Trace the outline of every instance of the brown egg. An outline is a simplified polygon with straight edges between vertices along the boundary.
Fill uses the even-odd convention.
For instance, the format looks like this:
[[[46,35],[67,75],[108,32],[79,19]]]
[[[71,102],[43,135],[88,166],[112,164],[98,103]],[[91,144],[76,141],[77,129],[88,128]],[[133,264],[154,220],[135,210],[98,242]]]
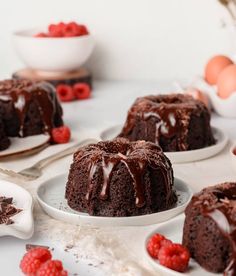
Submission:
[[[215,85],[219,76],[220,73],[228,66],[234,63],[233,62],[230,58],[222,55],[218,55],[210,59],[205,68],[205,80],[211,85]]]
[[[217,90],[218,96],[224,99],[228,98],[232,93],[236,92],[236,65],[233,64],[224,69],[219,76],[217,83]]]

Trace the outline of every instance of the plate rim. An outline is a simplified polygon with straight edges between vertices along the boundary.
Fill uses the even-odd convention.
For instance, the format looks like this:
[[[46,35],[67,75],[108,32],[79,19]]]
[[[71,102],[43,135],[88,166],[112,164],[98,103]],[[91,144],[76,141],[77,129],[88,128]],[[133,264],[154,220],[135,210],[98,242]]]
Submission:
[[[35,146],[31,147],[30,146],[26,148],[16,151],[9,153],[5,153],[4,155],[4,151],[8,150],[11,146],[11,143],[7,149],[0,151],[0,159],[3,158],[15,156],[27,153],[40,148],[47,144],[50,140],[50,135],[45,133],[41,133],[43,134],[32,135],[24,137],[9,137],[10,141],[12,138],[19,139],[23,139],[28,138],[34,136],[45,136],[45,140],[47,136],[47,140],[42,143],[39,144]]]
[[[93,216],[88,215],[90,214],[80,212],[76,213],[70,213],[59,209],[50,205],[41,198],[40,193],[40,189],[47,185],[49,181],[53,181],[55,179],[67,176],[67,173],[63,173],[53,177],[41,183],[37,188],[36,192],[36,196],[37,200],[42,208],[47,214],[45,207],[52,211],[62,215],[68,215],[71,217],[75,217],[79,218],[82,217],[91,218],[95,223],[98,222],[104,221],[108,222],[111,221],[118,222],[128,218],[130,220],[134,220],[141,219],[145,217],[146,219],[151,218],[161,213],[162,215],[166,213],[169,213],[172,209],[179,211],[176,215],[170,218],[170,219],[177,216],[181,213],[190,201],[193,195],[193,191],[189,185],[183,180],[179,178],[175,177],[173,178],[180,182],[181,186],[185,189],[189,196],[186,201],[182,204],[180,205],[167,210],[162,211],[150,214],[143,215],[137,216],[119,217],[115,217]],[[143,224],[143,226],[146,225],[150,225],[158,223],[162,223],[160,222],[152,222],[154,223],[147,224]],[[127,225],[126,226],[130,226],[131,225]],[[125,226],[125,225],[124,223],[123,226]]]

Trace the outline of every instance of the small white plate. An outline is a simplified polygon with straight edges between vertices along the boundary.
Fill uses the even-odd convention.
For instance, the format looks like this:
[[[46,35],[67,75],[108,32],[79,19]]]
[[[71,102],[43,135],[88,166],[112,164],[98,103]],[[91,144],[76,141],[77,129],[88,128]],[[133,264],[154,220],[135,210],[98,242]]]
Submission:
[[[12,216],[13,224],[9,225],[4,224],[0,224],[0,236],[13,236],[22,239],[26,239],[30,238],[33,234],[34,230],[34,223],[32,211],[33,207],[33,201],[30,193],[21,187],[15,184],[2,180],[0,180],[0,196],[13,197],[13,205],[18,208],[23,210],[14,216]]]
[[[168,210],[147,215],[127,217],[109,217],[91,216],[86,213],[78,212],[74,211],[69,207],[65,198],[64,199],[65,191],[65,187],[67,180],[67,175],[63,174],[55,177],[43,183],[38,187],[37,194],[37,198],[40,204],[44,211],[54,218],[60,220],[74,224],[81,225],[88,225],[101,227],[106,226],[141,226],[153,224],[165,221],[175,216],[183,211],[190,200],[192,196],[192,192],[190,188],[181,180],[175,178],[175,182],[174,186],[177,192],[178,198],[177,206],[173,208]]]
[[[159,233],[163,235],[168,239],[169,239],[173,242],[178,243],[182,243],[182,238],[184,219],[185,218],[184,214],[181,214],[181,215],[168,222],[167,222],[160,226],[155,229],[152,233],[148,235],[145,241],[144,248],[145,255],[146,259],[150,262],[157,271],[163,273],[163,275],[174,276],[186,275],[187,276],[197,276],[201,275],[208,276],[220,275],[218,274],[209,272],[204,269],[196,262],[192,259],[190,259],[189,268],[185,273],[183,273],[177,272],[161,265],[155,259],[151,258],[146,249],[146,246],[149,239],[154,233]]]
[[[170,159],[172,163],[181,163],[192,162],[201,160],[209,158],[219,153],[226,145],[228,141],[228,139],[227,135],[218,128],[214,127],[212,127],[213,135],[216,140],[216,144],[215,144],[211,146],[200,149],[186,151],[172,152],[164,152],[166,156]],[[118,125],[111,127],[103,131],[100,135],[101,140],[110,140],[115,138],[120,133],[122,129],[122,125]]]
[[[46,134],[41,134],[39,135],[35,135],[21,138],[19,137],[11,137],[10,140],[11,144],[10,145],[6,150],[0,151],[0,158],[3,157],[9,157],[13,155],[19,155],[30,151],[39,148],[45,144],[50,140],[50,136]]]

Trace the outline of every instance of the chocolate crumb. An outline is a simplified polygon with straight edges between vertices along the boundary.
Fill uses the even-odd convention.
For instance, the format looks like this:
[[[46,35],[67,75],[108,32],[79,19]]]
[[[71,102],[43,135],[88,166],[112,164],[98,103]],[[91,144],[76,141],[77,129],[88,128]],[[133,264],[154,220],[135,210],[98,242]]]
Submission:
[[[0,224],[4,224],[9,225],[14,223],[14,221],[10,218],[13,216],[17,214],[23,210],[17,208],[12,204],[13,202],[13,198],[11,197],[0,196]]]
[[[38,245],[34,244],[26,244],[26,251],[28,251],[35,248],[41,247],[42,248],[49,249],[49,247],[47,246]]]
[[[66,245],[66,249],[72,249],[73,247],[73,245],[69,244],[70,245]]]

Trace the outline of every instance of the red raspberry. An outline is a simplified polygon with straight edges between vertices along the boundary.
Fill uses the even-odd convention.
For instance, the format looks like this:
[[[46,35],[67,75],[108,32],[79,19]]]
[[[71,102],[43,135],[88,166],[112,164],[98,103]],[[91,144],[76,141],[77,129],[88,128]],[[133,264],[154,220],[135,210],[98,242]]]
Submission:
[[[89,34],[89,33],[86,26],[84,25],[77,25],[77,28],[78,36],[86,35]]]
[[[91,90],[89,85],[85,83],[76,83],[73,87],[74,96],[78,99],[81,99],[79,100],[90,98],[91,94]]]
[[[20,267],[23,273],[28,274],[32,274],[36,272],[43,263],[51,259],[52,257],[50,252],[48,249],[40,247],[38,247],[30,250],[24,255],[22,261],[21,259]]]
[[[63,266],[61,261],[57,260],[49,260],[41,266],[37,272],[36,276],[66,276],[68,275],[67,271],[63,269]]]
[[[180,244],[175,244],[173,243],[162,247],[161,248],[158,255],[159,262],[160,264],[176,271],[183,272],[187,269],[190,257],[190,254],[187,248],[186,248]]]
[[[61,22],[57,24],[57,26],[60,30],[61,28],[61,31],[63,31],[63,27],[64,28],[66,24],[63,22]]]
[[[69,127],[65,126],[63,126],[56,128],[52,129],[52,140],[56,143],[60,144],[61,143],[65,143],[69,142],[71,135],[71,133]]]
[[[65,25],[62,21],[61,23],[57,24],[50,24],[48,27],[48,31],[50,36],[53,37],[63,37],[63,29]]]
[[[36,37],[47,37],[49,36],[45,33],[41,32],[42,33],[39,33],[33,36]]]
[[[163,235],[156,233],[150,238],[147,244],[147,250],[151,257],[158,259],[158,255],[160,248],[164,245],[171,244],[171,241],[165,238]]]
[[[75,22],[71,22],[67,24],[66,23],[63,29],[63,33],[64,37],[73,37],[78,36],[78,26]]]
[[[57,94],[60,100],[64,102],[71,101],[74,99],[74,93],[72,87],[68,85],[63,84],[59,84],[56,88]]]

